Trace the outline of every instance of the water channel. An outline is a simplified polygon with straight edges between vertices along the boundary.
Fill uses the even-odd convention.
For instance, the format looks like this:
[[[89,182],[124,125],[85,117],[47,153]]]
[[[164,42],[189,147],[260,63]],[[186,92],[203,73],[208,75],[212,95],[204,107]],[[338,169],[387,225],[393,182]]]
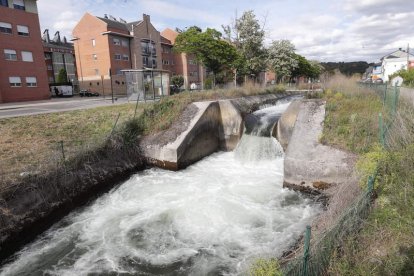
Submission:
[[[292,245],[315,215],[320,211],[319,206],[299,193],[282,188],[283,174],[283,151],[275,138],[258,136],[259,131],[244,135],[236,151],[216,153],[179,172],[174,172],[153,168],[138,173],[89,205],[69,215],[16,255],[15,260],[0,269],[0,275],[236,275],[243,274],[257,258],[278,256]],[[257,114],[262,125],[273,118],[277,118],[290,103],[283,102],[277,106],[261,109]]]

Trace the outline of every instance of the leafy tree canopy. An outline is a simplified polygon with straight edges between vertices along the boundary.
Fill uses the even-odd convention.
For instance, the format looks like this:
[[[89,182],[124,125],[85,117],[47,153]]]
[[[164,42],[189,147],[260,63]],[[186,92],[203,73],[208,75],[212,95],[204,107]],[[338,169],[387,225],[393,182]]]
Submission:
[[[201,62],[205,66],[215,75],[225,68],[234,67],[239,58],[239,56],[235,48],[230,44],[222,39],[222,34],[216,30],[208,28],[204,33],[199,27],[193,26],[178,35],[175,42],[174,48],[176,52],[183,52],[189,54],[194,54],[197,60]]]
[[[273,41],[269,49],[269,55],[268,59],[270,67],[277,75],[279,80],[280,80],[286,77],[291,77],[294,70],[299,67],[299,61],[300,59],[307,68],[306,60],[302,57],[299,58],[297,54],[295,54],[295,48],[293,44],[288,40],[280,40],[278,41]],[[303,69],[306,70],[306,68]]]
[[[173,76],[171,79],[172,84],[176,86],[176,87],[180,87],[184,85],[184,77],[181,75],[175,75],[177,76]]]
[[[263,29],[260,25],[253,11],[250,10],[243,13],[241,17],[236,19],[234,26],[222,26],[228,40],[235,45],[239,52],[241,58],[237,64],[237,68],[241,74],[256,75],[266,69],[267,52],[264,46],[264,41],[265,33]]]

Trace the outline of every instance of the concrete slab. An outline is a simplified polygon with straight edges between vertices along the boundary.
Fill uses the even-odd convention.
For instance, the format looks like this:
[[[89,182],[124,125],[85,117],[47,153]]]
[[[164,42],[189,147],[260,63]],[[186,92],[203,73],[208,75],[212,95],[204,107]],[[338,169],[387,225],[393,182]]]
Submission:
[[[297,190],[306,191],[313,193],[319,193],[323,190],[328,188],[332,185],[341,184],[348,180],[350,175],[352,175],[356,159],[355,155],[327,146],[323,145],[319,143],[319,138],[323,130],[323,124],[325,116],[325,101],[321,100],[302,100],[299,110],[298,116],[285,154],[284,169],[284,186]]]

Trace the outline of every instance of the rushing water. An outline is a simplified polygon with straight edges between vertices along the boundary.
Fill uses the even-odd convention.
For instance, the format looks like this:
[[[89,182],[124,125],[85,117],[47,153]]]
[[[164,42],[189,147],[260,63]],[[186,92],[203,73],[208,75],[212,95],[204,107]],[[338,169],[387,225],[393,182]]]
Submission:
[[[249,137],[248,141],[241,143],[235,152],[216,153],[182,171],[172,172],[154,168],[136,174],[127,181],[99,199],[89,206],[68,216],[37,240],[18,253],[15,261],[2,268],[1,275],[150,275],[235,275],[244,273],[253,261],[259,257],[277,256],[290,246],[304,230],[305,226],[319,210],[318,206],[295,192],[282,188],[283,174],[283,154],[257,158],[236,153],[255,145],[254,137]],[[255,137],[259,139],[267,139],[277,143],[275,138]]]

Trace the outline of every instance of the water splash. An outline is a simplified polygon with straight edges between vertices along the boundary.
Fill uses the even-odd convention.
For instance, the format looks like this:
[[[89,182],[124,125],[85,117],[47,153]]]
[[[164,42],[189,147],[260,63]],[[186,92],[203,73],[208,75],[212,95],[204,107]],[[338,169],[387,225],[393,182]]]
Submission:
[[[254,118],[250,120],[251,126],[245,128],[246,130],[235,150],[236,158],[244,162],[254,162],[266,160],[271,160],[283,156],[284,152],[282,147],[276,138],[272,137],[273,129],[284,111],[287,109],[291,102],[291,101],[279,103],[273,106],[268,106],[253,113]]]

